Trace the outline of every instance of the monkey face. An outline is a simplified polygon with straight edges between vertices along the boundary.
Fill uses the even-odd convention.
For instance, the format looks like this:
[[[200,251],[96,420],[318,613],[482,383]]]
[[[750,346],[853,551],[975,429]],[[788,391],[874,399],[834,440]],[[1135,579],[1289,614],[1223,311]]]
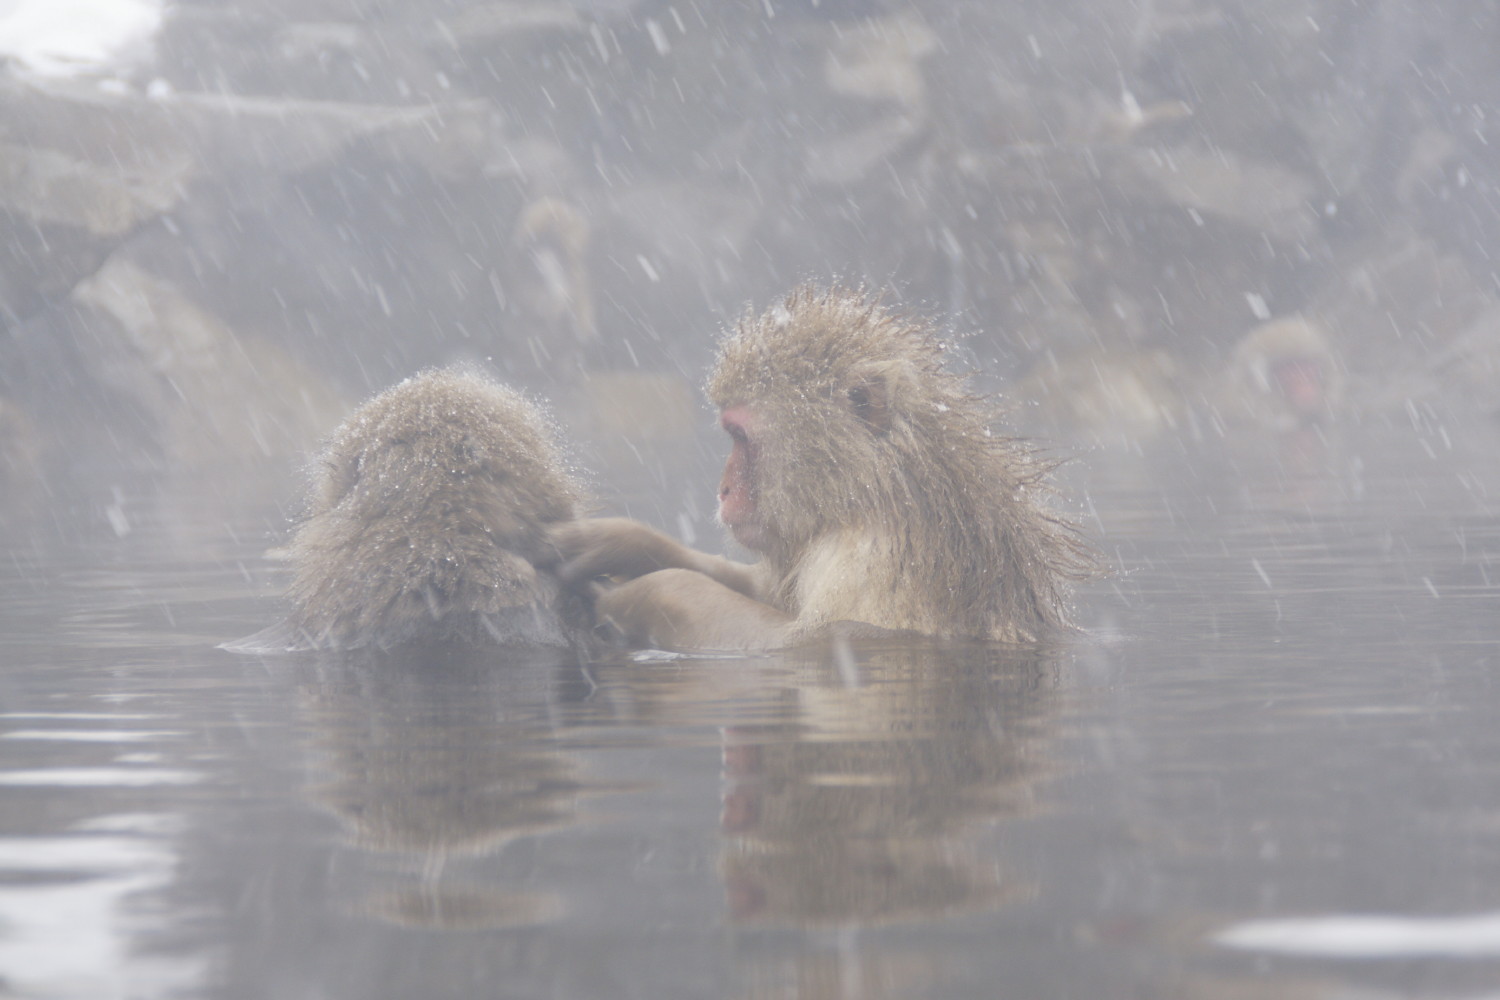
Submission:
[[[1316,420],[1325,408],[1327,397],[1322,359],[1313,357],[1299,356],[1281,358],[1274,361],[1270,367],[1270,376],[1275,389],[1285,401],[1292,413],[1305,422]]]
[[[1239,408],[1270,429],[1284,432],[1324,421],[1336,414],[1342,401],[1341,384],[1338,361],[1323,329],[1297,316],[1263,324],[1245,335],[1235,349],[1231,372]]]
[[[758,507],[758,442],[752,439],[753,414],[749,406],[727,407],[721,414],[721,425],[731,438],[731,449],[720,484],[718,518],[731,532],[739,543],[754,551],[763,551],[766,542],[765,532]]]

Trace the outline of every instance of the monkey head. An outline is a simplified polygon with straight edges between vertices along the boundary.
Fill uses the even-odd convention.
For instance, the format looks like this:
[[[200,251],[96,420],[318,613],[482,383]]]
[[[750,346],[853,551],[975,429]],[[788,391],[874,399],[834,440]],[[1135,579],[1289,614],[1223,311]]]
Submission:
[[[1236,346],[1231,363],[1232,377],[1238,381],[1242,405],[1256,421],[1273,430],[1284,431],[1323,422],[1336,413],[1343,401],[1342,373],[1327,336],[1318,325],[1295,315],[1263,324],[1247,333]]]
[[[572,519],[581,503],[580,490],[562,462],[542,414],[518,393],[461,368],[428,372],[408,380],[367,402],[335,433],[317,470],[307,516],[288,546],[295,572],[290,591],[297,608],[291,621],[302,648],[385,646],[420,637],[478,637],[481,628],[497,639],[532,638],[548,643],[561,637],[548,615],[556,587],[534,567],[548,558],[547,526]],[[534,619],[542,623],[535,628],[495,624]]]
[[[807,543],[833,528],[882,532],[923,498],[916,484],[932,481],[930,465],[944,460],[939,442],[987,435],[985,422],[958,378],[942,371],[942,346],[927,326],[897,317],[863,295],[836,289],[825,292],[802,288],[758,317],[744,319],[723,343],[707,391],[732,442],[719,492],[719,517],[740,543],[778,562],[795,556]]]

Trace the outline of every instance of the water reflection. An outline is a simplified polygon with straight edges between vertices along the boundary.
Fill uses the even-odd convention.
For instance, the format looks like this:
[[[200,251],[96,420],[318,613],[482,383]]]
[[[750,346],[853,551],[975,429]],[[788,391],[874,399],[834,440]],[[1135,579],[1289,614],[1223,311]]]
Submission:
[[[142,895],[164,891],[175,880],[183,822],[163,802],[177,789],[203,781],[203,770],[186,767],[180,748],[185,732],[181,718],[171,713],[79,710],[57,700],[53,710],[0,712],[0,906],[0,964],[5,986],[17,996],[122,998],[131,992],[167,996],[200,985],[207,967],[206,956],[140,946],[141,940],[171,937],[171,916],[135,905]],[[94,709],[106,707],[110,695],[96,693]],[[16,683],[12,680],[6,701],[14,703]]]
[[[844,644],[751,659],[599,664],[566,715],[574,725],[647,724],[657,729],[715,724],[721,760],[718,863],[724,921],[739,928],[735,974],[740,996],[871,997],[914,995],[947,978],[941,962],[919,950],[864,943],[863,932],[885,926],[939,923],[1033,898],[1036,885],[997,860],[980,836],[1038,812],[1041,788],[1058,771],[1049,746],[1061,663],[1073,654],[1067,649],[901,640]],[[802,944],[788,952],[781,938],[789,930],[800,931]]]
[[[276,541],[274,509],[226,524],[216,488],[166,497],[124,489],[56,508],[56,532],[11,534],[0,558],[0,971],[19,996],[424,997],[886,997],[1053,996],[1203,1000],[1488,995],[1498,967],[1491,934],[1500,851],[1494,670],[1500,545],[1495,433],[1452,434],[1420,413],[1400,429],[1335,428],[1307,466],[1285,450],[1177,441],[1165,455],[1080,461],[1098,530],[1121,569],[1080,601],[1088,632],[1055,650],[891,642],[733,659],[578,662],[492,651],[480,656],[246,659],[211,648],[269,618],[279,589],[258,554]],[[672,526],[689,473],[663,464],[644,513]],[[1287,933],[1320,945],[1297,954],[1276,944]],[[1367,942],[1396,929],[1400,954]]]
[[[605,787],[585,780],[577,760],[550,741],[551,728],[545,713],[547,686],[559,660],[547,654],[441,648],[306,660],[307,675],[295,684],[299,714],[321,759],[304,791],[310,801],[337,816],[346,845],[381,858],[373,886],[343,903],[359,913],[401,925],[437,929],[499,927],[546,923],[563,914],[563,902],[556,894],[523,892],[492,882],[464,862],[497,855],[518,838],[546,833],[577,821],[580,797]]]
[[[170,885],[176,860],[171,841],[154,835],[173,832],[169,816],[105,815],[78,826],[66,837],[0,837],[0,921],[7,931],[0,939],[0,965],[12,996],[123,998],[130,989],[150,990],[155,995],[170,995],[201,983],[206,964],[202,957],[137,953],[129,935],[161,934],[166,922],[139,914],[131,904],[134,897]]]
[[[1049,771],[1043,738],[1054,677],[1046,652],[923,646],[874,648],[859,655],[859,673],[874,680],[869,686],[845,687],[833,662],[803,667],[803,682],[783,693],[784,716],[773,723],[727,726],[724,737],[722,828],[726,837],[721,865],[730,919],[742,923],[855,926],[935,918],[989,908],[1027,891],[1024,883],[976,853],[969,834],[974,825],[1030,811],[1035,785]]]
[[[869,686],[846,687],[833,663],[811,669],[814,679],[787,692],[785,718],[769,724],[728,727],[725,732],[722,873],[728,918],[736,924],[834,930],[813,934],[791,963],[748,942],[738,963],[746,997],[787,995],[774,984],[790,974],[800,998],[899,997],[923,993],[944,979],[940,965],[919,952],[902,953],[861,941],[860,929],[884,924],[938,921],[1001,906],[1034,892],[1024,875],[1007,869],[975,842],[975,829],[1024,815],[1036,808],[1036,787],[1051,769],[1045,740],[1056,676],[1046,652],[897,647],[872,650],[859,657],[859,673],[874,680]]]

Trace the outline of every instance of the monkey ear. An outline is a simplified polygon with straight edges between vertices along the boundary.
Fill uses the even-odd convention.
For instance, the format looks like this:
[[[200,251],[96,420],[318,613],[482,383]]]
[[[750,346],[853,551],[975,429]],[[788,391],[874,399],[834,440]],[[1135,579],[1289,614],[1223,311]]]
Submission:
[[[848,389],[848,398],[854,414],[863,422],[878,434],[884,434],[889,430],[891,417],[889,404],[890,388],[885,379],[878,375],[874,375]]]

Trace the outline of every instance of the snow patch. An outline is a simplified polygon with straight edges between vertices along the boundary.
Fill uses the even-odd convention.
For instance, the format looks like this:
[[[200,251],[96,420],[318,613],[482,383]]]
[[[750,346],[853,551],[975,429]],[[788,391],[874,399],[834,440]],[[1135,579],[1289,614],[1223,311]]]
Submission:
[[[0,55],[11,60],[30,73],[48,77],[66,77],[98,74],[150,58],[152,41],[162,23],[162,0],[0,0]]]

